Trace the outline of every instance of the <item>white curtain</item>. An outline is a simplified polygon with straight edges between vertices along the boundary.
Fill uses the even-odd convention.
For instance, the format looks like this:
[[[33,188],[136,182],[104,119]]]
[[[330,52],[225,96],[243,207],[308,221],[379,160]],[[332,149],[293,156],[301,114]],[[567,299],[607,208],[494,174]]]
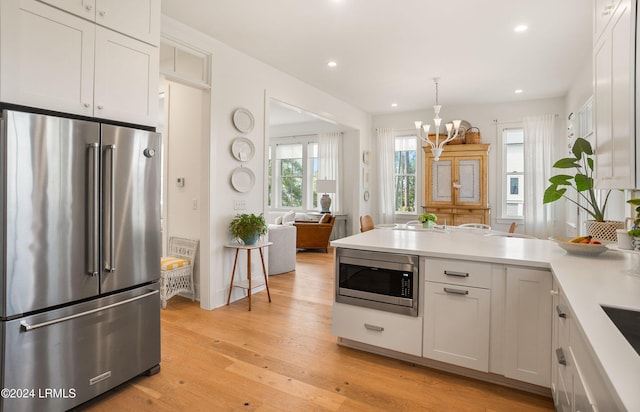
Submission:
[[[395,186],[394,177],[395,155],[395,138],[393,129],[385,128],[377,129],[377,162],[379,167],[377,172],[380,204],[379,204],[382,223],[395,223]]]
[[[554,215],[552,204],[543,204],[543,195],[546,188],[549,184],[549,179],[553,174],[552,166],[555,161],[554,147],[555,115],[541,115],[541,116],[524,117],[524,147],[525,159],[524,164],[525,182],[524,205],[525,233],[544,239],[553,235]]]
[[[336,193],[331,195],[332,200],[331,209],[334,213],[341,211],[341,203],[340,198],[341,186],[339,177],[340,175],[340,145],[342,137],[342,132],[331,132],[320,134],[318,144],[318,179],[336,180]]]

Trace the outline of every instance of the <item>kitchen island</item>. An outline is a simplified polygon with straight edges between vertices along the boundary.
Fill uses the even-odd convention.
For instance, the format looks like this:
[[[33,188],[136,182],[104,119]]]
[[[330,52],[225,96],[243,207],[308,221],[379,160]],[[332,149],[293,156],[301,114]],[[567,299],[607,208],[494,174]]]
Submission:
[[[371,231],[330,242],[333,247],[387,253],[413,254],[425,259],[427,268],[430,260],[444,259],[503,265],[514,268],[523,267],[551,271],[553,278],[553,287],[549,292],[553,295],[553,316],[556,316],[558,294],[570,313],[574,343],[582,336],[585,343],[584,348],[577,345],[565,354],[569,360],[559,359],[554,346],[563,339],[562,326],[553,326],[553,352],[548,347],[550,355],[548,361],[552,366],[552,389],[555,398],[575,393],[575,403],[581,402],[580,395],[587,399],[598,398],[598,391],[602,391],[609,397],[607,405],[619,410],[640,410],[640,357],[609,318],[600,305],[611,306],[640,311],[640,253],[612,250],[595,257],[569,255],[550,240],[516,238],[493,236],[489,233],[451,230],[402,230],[376,229]],[[574,375],[589,381],[589,374],[596,375],[598,385],[592,389],[573,388],[576,378],[562,379],[564,365],[557,368],[557,363],[570,364],[585,352],[590,363],[580,369],[576,366]],[[492,304],[490,332],[495,335],[496,320],[501,320]],[[492,290],[492,300],[504,294],[504,289]],[[428,315],[423,312],[426,301],[419,302],[426,325]],[[341,311],[335,311],[335,307],[344,308],[343,304],[335,303],[334,316],[340,316]],[[426,282],[423,273],[419,284]],[[421,291],[420,300],[426,296]],[[552,323],[549,319],[549,329]]]

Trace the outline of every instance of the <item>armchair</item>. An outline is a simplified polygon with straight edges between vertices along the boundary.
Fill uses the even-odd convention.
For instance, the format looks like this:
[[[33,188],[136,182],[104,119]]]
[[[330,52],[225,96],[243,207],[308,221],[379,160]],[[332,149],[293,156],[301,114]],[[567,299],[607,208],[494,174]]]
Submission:
[[[335,221],[335,217],[327,214],[327,218],[319,221],[323,223],[307,222],[295,222],[294,225],[297,229],[296,246],[297,249],[324,249],[325,253],[328,253],[329,241]]]

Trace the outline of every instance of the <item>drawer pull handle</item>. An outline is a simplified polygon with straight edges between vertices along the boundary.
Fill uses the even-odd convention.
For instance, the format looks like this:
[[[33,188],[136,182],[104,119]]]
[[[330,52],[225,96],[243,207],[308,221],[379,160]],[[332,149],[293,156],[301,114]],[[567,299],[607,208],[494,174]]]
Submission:
[[[468,295],[470,291],[466,290],[456,289],[444,287],[443,289],[446,293],[462,295]]]
[[[469,277],[469,273],[462,272],[448,271],[446,270],[445,269],[444,274],[448,276],[463,277]]]
[[[365,322],[364,326],[367,330],[376,331],[376,332],[380,332],[384,331],[384,327],[367,324]]]
[[[558,304],[556,307],[556,312],[557,310],[558,317],[562,318],[566,318],[567,316],[565,311],[563,307],[560,307],[562,306]]]
[[[556,353],[557,359],[559,364],[564,365],[566,366],[567,364],[565,356],[563,351],[562,348],[558,348],[557,350],[556,348]]]

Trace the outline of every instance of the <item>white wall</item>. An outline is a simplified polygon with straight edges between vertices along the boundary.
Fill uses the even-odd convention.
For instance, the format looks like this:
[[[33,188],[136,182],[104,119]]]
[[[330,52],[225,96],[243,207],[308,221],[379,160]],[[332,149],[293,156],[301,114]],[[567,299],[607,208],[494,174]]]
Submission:
[[[508,224],[496,221],[496,208],[498,200],[498,190],[501,186],[498,175],[497,142],[495,119],[499,122],[518,121],[527,116],[547,114],[555,114],[559,115],[557,123],[558,149],[562,144],[565,115],[565,98],[550,99],[536,100],[499,104],[467,105],[450,106],[443,104],[441,115],[442,119],[462,119],[468,121],[471,125],[480,129],[483,143],[490,143],[492,147],[489,154],[489,165],[488,182],[489,190],[488,197],[491,210],[491,226],[499,230],[508,230]],[[420,120],[432,123],[434,115],[432,108],[425,110],[373,116],[372,128],[392,128],[398,131],[414,132],[414,121]],[[373,206],[373,213],[377,215],[378,211],[374,201]],[[562,213],[563,206],[556,205],[556,210]],[[422,180],[419,185],[424,186]],[[422,205],[422,198],[418,205]]]
[[[211,124],[210,141],[202,145],[209,160],[203,167],[203,180],[208,186],[202,194],[201,211],[203,217],[201,221],[201,308],[211,309],[225,304],[227,296],[233,261],[233,250],[223,247],[232,240],[228,230],[228,223],[237,212],[258,213],[265,212],[266,196],[266,159],[265,146],[267,139],[266,109],[265,104],[272,97],[335,121],[359,132],[350,133],[349,152],[345,158],[345,175],[354,175],[359,172],[360,152],[367,146],[371,128],[371,119],[368,114],[319,90],[171,19],[163,15],[162,24],[163,35],[185,42],[193,47],[211,54],[212,71],[211,76]],[[230,153],[230,146],[233,139],[242,135],[233,126],[231,117],[234,110],[241,107],[250,110],[255,119],[255,128],[245,136],[253,140],[256,150],[256,156],[244,165],[253,171],[256,177],[255,187],[247,193],[238,193],[230,186],[230,177],[233,169],[241,165]],[[354,208],[350,213],[358,213],[361,188],[346,187],[345,203]],[[242,212],[233,209],[233,200],[244,200],[247,206]],[[260,275],[259,259],[253,259],[252,271]],[[241,267],[236,276],[246,276],[246,267]],[[244,264],[246,259],[243,251],[238,265]],[[234,293],[234,299],[242,296]]]

